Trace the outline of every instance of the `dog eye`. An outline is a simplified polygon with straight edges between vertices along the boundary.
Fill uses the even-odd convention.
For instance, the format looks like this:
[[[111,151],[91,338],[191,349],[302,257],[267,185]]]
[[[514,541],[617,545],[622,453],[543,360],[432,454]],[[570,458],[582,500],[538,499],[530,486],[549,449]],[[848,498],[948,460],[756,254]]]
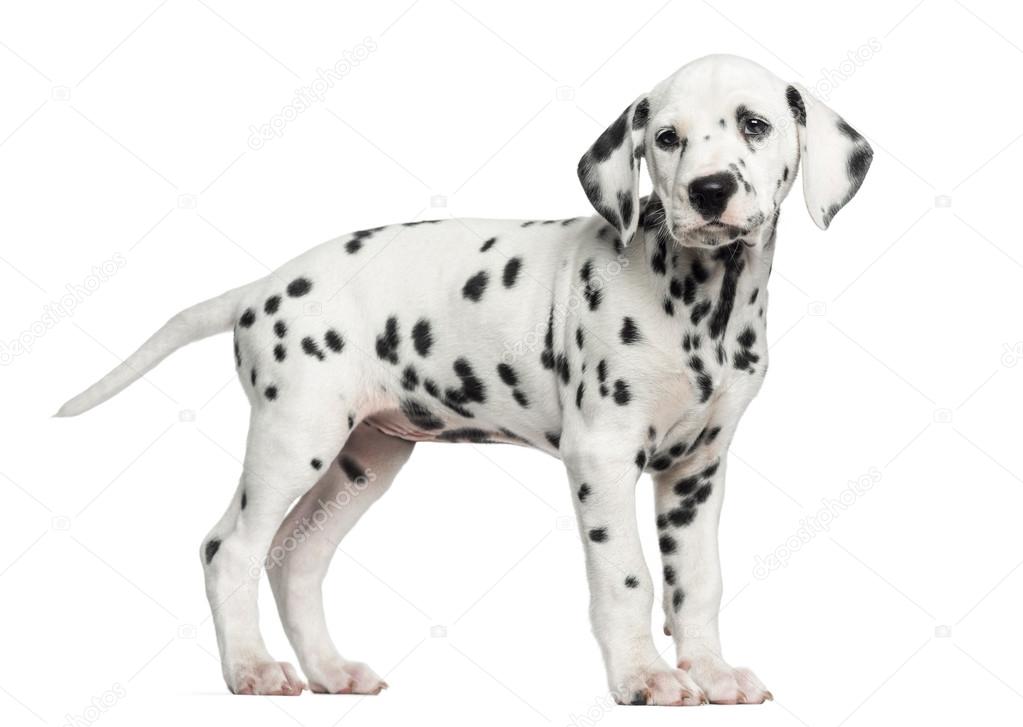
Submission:
[[[669,127],[659,130],[655,136],[655,140],[658,146],[664,149],[670,149],[675,147],[679,144],[680,140],[675,129]]]
[[[771,126],[764,120],[754,116],[749,116],[743,122],[742,130],[744,135],[748,137],[762,137],[771,131]]]

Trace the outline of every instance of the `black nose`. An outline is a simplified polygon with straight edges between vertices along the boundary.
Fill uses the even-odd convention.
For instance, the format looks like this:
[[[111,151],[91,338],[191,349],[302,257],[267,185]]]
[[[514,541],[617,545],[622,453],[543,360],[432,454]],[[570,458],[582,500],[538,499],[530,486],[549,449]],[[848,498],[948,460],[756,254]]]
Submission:
[[[737,189],[737,183],[733,176],[727,173],[718,173],[697,178],[690,183],[688,189],[689,199],[694,208],[706,219],[717,219],[724,211],[730,198]]]

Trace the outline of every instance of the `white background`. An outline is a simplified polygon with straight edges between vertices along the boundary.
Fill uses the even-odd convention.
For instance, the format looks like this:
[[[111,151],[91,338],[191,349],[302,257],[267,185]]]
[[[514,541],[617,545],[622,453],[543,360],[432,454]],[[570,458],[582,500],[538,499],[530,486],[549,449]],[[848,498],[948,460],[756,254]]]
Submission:
[[[231,724],[372,725],[411,723],[542,725],[721,723],[839,725],[913,722],[1018,724],[1023,707],[1020,395],[1023,389],[1019,200],[1023,31],[1015,4],[978,0],[805,3],[633,0],[611,4],[426,0],[352,5],[170,0],[129,3],[5,3],[0,12],[0,234],[2,458],[0,465],[0,721],[6,724]],[[206,341],[180,353],[117,399],[78,420],[49,419],[56,407],[129,353],[171,314],[192,303],[258,277],[312,245],[346,231],[395,221],[452,215],[539,218],[591,213],[573,172],[579,155],[628,102],[686,61],[711,52],[737,52],[814,89],[874,144],[875,162],[859,196],[824,234],[806,216],[798,187],[786,205],[770,289],[771,372],[734,441],[722,527],[724,655],[755,669],[777,698],[765,707],[609,708],[598,650],[589,632],[583,564],[560,464],[545,455],[506,446],[421,445],[393,488],[343,544],[325,587],[332,630],[345,655],[369,662],[392,686],[380,697],[235,698],[222,685],[197,548],[234,491],[245,434],[246,403],[233,375],[229,336]],[[249,145],[251,129],[268,123],[326,68],[361,55],[345,76],[258,150]],[[292,659],[266,588],[261,604],[267,642],[279,658]],[[638,487],[648,560],[658,568],[649,481]],[[655,612],[658,645],[672,655]],[[785,567],[756,567],[774,553]]]

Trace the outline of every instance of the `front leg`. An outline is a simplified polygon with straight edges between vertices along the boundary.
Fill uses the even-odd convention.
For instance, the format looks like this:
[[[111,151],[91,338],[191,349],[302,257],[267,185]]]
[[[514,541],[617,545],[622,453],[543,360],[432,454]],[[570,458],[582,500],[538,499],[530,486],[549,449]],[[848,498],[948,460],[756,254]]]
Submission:
[[[726,446],[715,447],[705,444],[699,450],[684,457],[675,467],[655,475],[657,524],[663,564],[665,628],[675,639],[678,666],[687,670],[713,704],[761,703],[773,697],[750,670],[730,667],[722,658],[718,627],[722,587],[717,534],[724,489]]]
[[[562,438],[562,456],[566,465],[584,546],[590,593],[590,611],[593,630],[603,655],[610,689],[616,701],[626,704],[695,705],[704,701],[703,694],[685,671],[670,667],[656,651],[650,631],[650,615],[653,599],[652,581],[642,555],[635,514],[635,487],[644,462],[636,459],[643,446],[642,435],[635,441],[619,432],[610,437],[588,433],[584,436]]]

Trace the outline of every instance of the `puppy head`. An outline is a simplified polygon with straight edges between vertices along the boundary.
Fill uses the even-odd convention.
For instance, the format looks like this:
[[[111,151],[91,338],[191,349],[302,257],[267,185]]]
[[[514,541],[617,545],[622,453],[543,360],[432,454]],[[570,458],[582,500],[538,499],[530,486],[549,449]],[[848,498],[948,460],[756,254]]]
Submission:
[[[753,62],[733,56],[712,55],[690,63],[632,102],[580,159],[577,174],[594,209],[617,228],[625,245],[631,241],[638,224],[640,162],[645,160],[657,202],[648,212],[647,226],[659,226],[679,245],[714,248],[740,239],[754,245],[770,227],[802,164],[804,195],[809,213],[817,225],[825,230],[836,213],[854,196],[867,172],[873,155],[869,144],[840,117],[800,87],[786,83]]]

